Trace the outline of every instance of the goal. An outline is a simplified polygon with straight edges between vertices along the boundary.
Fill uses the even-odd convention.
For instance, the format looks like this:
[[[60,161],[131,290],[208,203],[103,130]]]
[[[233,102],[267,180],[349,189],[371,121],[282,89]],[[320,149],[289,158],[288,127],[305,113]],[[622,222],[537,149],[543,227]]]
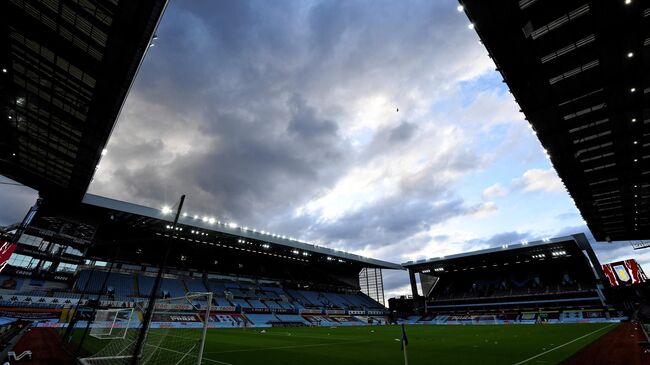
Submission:
[[[89,335],[92,337],[100,339],[124,339],[130,324],[134,312],[133,308],[126,308],[124,309],[112,309],[98,310],[93,321]]]
[[[91,336],[97,339],[89,345],[87,349],[98,349],[90,356],[80,359],[81,364],[92,365],[122,365],[131,364],[135,355],[138,359],[138,364],[145,365],[200,365],[203,357],[203,350],[210,316],[212,293],[188,293],[184,296],[175,298],[156,299],[150,324],[146,330],[146,338],[139,354],[135,354],[136,342],[142,329],[142,321],[146,312],[148,304],[146,300],[134,303],[129,322],[120,318],[127,318],[121,312],[116,315],[112,313],[98,313],[92,326],[94,330],[98,319],[105,322],[102,333],[98,331],[102,326],[97,326],[97,332]],[[112,323],[113,319],[115,323],[107,327],[106,323]]]

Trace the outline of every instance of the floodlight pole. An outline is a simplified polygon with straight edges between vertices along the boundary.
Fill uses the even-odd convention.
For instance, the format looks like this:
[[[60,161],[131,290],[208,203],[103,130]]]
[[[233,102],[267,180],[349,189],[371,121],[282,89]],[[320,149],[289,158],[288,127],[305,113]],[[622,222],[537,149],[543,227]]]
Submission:
[[[131,363],[133,365],[137,365],[139,360],[139,356],[143,349],[145,339],[152,319],[156,298],[162,279],[162,274],[167,263],[168,257],[170,253],[173,241],[172,235],[175,230],[185,199],[185,195],[182,195],[180,199],[179,205],[171,228],[171,232],[167,240],[167,247],[162,260],[159,265],[159,269],[153,286],[151,290],[147,309],[143,320],[141,329],[135,346]]]

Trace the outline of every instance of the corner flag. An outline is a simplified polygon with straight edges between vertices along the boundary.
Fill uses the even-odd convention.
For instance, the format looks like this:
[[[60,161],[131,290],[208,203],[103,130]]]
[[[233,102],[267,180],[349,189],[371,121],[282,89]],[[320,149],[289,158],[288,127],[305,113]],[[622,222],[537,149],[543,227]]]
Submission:
[[[401,350],[404,354],[404,361],[405,365],[408,365],[408,359],[407,352],[408,340],[405,329],[405,326],[402,322],[402,333]]]

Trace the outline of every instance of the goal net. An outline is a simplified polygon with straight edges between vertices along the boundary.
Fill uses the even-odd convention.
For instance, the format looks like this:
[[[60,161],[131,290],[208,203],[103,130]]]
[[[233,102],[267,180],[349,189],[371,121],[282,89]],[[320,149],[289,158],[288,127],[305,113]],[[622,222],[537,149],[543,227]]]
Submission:
[[[138,357],[138,364],[155,365],[192,365],[201,364],[206,333],[210,316],[212,293],[189,293],[182,297],[160,299],[156,300],[149,327],[145,329],[146,337]],[[87,349],[94,350],[91,356],[80,359],[81,364],[94,365],[124,365],[132,363],[136,345],[142,326],[142,322],[147,309],[148,301],[142,301],[134,304],[130,321],[123,329],[119,327],[119,319],[112,327],[112,335],[108,336],[97,333],[86,340],[88,344]],[[111,314],[106,314],[106,322],[110,322],[115,317]]]
[[[124,309],[112,309],[98,310],[94,318],[89,335],[92,337],[99,339],[120,339],[125,337],[133,315],[133,308],[126,308]]]

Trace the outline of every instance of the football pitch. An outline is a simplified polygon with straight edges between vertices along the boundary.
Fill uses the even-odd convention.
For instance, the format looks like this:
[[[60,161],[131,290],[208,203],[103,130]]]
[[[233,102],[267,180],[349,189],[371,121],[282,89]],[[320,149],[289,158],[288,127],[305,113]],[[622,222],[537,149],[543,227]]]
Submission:
[[[277,365],[376,364],[403,364],[403,354],[400,349],[401,327],[396,326],[319,328],[269,328],[263,334],[261,329],[209,330],[206,343],[203,364],[218,364],[247,365],[258,364]],[[405,327],[409,343],[407,350],[409,365],[428,364],[539,364],[557,364],[616,327],[616,324],[557,324],[553,325],[489,325],[455,326],[415,325]]]
[[[322,365],[341,364],[396,365],[404,362],[401,346],[401,326],[356,326],[352,327],[282,328],[208,329],[202,364],[243,365]],[[615,328],[617,324],[599,324],[510,325],[411,325],[406,327],[409,344],[407,349],[409,365],[430,364],[478,364],[483,365],[500,364],[558,364],[582,348]],[[173,341],[162,345],[166,348],[182,351]],[[92,337],[87,345],[101,345]],[[169,331],[179,335],[186,330],[180,329]]]

